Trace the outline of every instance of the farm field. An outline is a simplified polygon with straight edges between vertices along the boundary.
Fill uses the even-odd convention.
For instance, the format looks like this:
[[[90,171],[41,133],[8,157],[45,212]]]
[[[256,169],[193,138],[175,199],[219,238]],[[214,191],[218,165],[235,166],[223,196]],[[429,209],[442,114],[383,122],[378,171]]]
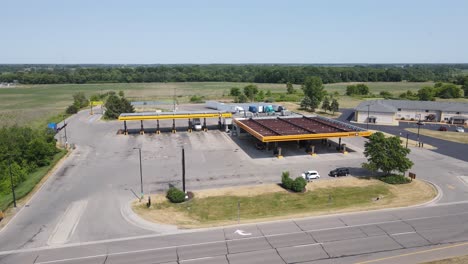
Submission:
[[[91,84],[62,84],[40,85],[21,85],[14,88],[0,88],[0,122],[4,125],[11,125],[15,124],[22,125],[27,124],[35,126],[44,124],[47,119],[64,111],[67,106],[72,103],[72,95],[77,92],[83,92],[88,96],[109,91],[124,91],[127,98],[131,100],[163,100],[172,101],[175,93],[179,104],[189,102],[191,95],[203,96],[205,100],[233,100],[228,96],[230,88],[235,87],[242,88],[249,83],[215,82],[186,82],[184,83],[113,83]],[[415,91],[422,87],[433,83],[412,83],[406,82],[390,83],[376,82],[367,84],[370,88],[371,92],[377,94],[381,91],[389,91],[396,94],[409,90]],[[351,108],[362,102],[362,99],[343,96],[347,85],[352,83],[325,84],[326,90],[330,93],[338,92],[340,107]],[[265,92],[269,89],[273,95],[284,93],[286,89],[284,84],[255,84]],[[294,98],[301,98],[300,85],[294,85],[297,92]]]

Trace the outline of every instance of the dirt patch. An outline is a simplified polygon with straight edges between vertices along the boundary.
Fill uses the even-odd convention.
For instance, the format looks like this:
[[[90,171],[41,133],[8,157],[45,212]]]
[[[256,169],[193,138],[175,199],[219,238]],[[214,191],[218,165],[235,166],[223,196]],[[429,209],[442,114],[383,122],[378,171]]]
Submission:
[[[371,204],[351,206],[341,209],[331,210],[327,208],[310,212],[299,213],[258,219],[242,219],[242,223],[250,223],[304,217],[348,212],[373,210],[386,208],[403,207],[419,204],[429,201],[437,195],[437,191],[432,185],[422,181],[416,180],[408,184],[398,185],[390,185],[378,180],[369,178],[344,177],[342,178],[311,182],[307,184],[308,193],[318,189],[329,189],[346,187],[386,186],[390,191],[389,195],[376,198]],[[238,223],[235,219],[230,219],[208,223],[204,223],[190,217],[189,212],[184,212],[171,207],[160,209],[151,208],[149,211],[144,202],[134,201],[133,208],[136,213],[146,220],[164,224],[176,225],[180,228],[199,228],[217,226],[230,225]],[[276,184],[265,184],[267,185],[247,186],[213,189],[194,192],[196,199],[211,197],[224,196],[252,197],[257,195],[280,192],[287,193],[283,188]],[[151,197],[153,204],[164,203],[167,201],[164,195],[155,195]]]

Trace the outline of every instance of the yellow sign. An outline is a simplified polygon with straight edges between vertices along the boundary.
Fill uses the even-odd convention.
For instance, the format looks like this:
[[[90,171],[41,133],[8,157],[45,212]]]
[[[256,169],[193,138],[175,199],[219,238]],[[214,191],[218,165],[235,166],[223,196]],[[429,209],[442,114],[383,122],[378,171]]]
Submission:
[[[99,105],[103,105],[105,103],[102,101],[90,101],[90,105],[93,106]]]

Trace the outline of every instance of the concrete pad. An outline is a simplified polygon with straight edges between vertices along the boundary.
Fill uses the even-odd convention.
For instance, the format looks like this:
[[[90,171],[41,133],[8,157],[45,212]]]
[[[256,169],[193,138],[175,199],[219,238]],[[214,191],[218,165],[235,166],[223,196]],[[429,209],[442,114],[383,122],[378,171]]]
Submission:
[[[199,258],[216,256],[223,255],[227,255],[227,248],[225,242],[220,242],[218,243],[211,243],[199,245],[193,245],[182,247],[177,247],[177,253],[180,260],[194,259]]]
[[[402,248],[401,246],[388,236],[375,236],[373,237],[361,238],[342,241],[338,241],[326,243],[322,244],[325,250],[331,257],[337,257],[369,253],[381,251],[398,249]]]
[[[258,227],[262,232],[265,235],[283,234],[297,232],[303,231],[292,221],[287,221],[285,222],[281,222],[265,224],[259,224]]]
[[[229,264],[229,263],[226,256],[217,256],[213,257],[207,257],[198,259],[184,260],[180,260],[179,263],[196,264]]]
[[[270,250],[266,250],[240,253],[236,254],[231,254],[227,255],[230,264],[283,264],[285,263],[277,253],[275,250],[271,249]]]
[[[346,226],[345,224],[336,217],[331,217],[327,218],[318,218],[312,219],[296,220],[295,223],[304,231],[311,231],[321,229],[333,228]]]
[[[256,225],[252,226],[245,226],[233,227],[225,228],[224,231],[226,240],[239,239],[253,237],[261,237],[263,236],[261,232]],[[241,232],[236,232],[236,231],[240,231]]]
[[[254,238],[250,239],[243,239],[239,240],[227,241],[228,249],[229,254],[233,254],[235,253],[251,251],[267,249],[271,249],[272,247],[271,246],[265,238]]]
[[[327,253],[323,249],[320,245],[305,245],[303,246],[292,247],[278,248],[277,250],[281,257],[288,263],[295,263],[307,261],[311,261],[321,259],[325,259],[329,257]]]
[[[359,229],[363,231],[367,236],[373,236],[386,235],[386,233],[380,228],[376,225],[370,225],[366,226],[360,226]]]
[[[180,234],[172,235],[166,237],[168,242],[175,245],[185,245],[203,243],[219,241],[225,241],[224,232],[222,229],[217,229],[215,230],[211,230],[202,232],[184,233]]]
[[[400,221],[401,222],[394,222],[382,224],[379,224],[377,225],[387,233],[391,235],[394,234],[410,232],[414,232],[414,231],[413,227],[408,224],[405,223]]]
[[[274,248],[287,247],[295,246],[300,245],[304,245],[311,244],[315,243],[315,241],[309,234],[305,233],[293,233],[295,234],[278,235],[270,236],[266,237],[268,241]]]
[[[161,263],[165,263],[173,261],[177,261],[177,257],[176,248],[170,249],[164,249],[151,251],[135,252],[123,254],[109,255],[105,263],[112,264],[122,264],[131,263],[148,264]]]
[[[418,234],[416,233],[409,233],[405,234],[393,235],[392,238],[394,239],[400,244],[404,247],[407,248],[423,246],[430,245],[430,242],[425,239]]]
[[[309,232],[312,236],[317,242],[326,242],[342,240],[358,238],[365,237],[367,237],[367,235],[357,227],[352,227],[350,228],[346,228],[334,229],[318,231]]]

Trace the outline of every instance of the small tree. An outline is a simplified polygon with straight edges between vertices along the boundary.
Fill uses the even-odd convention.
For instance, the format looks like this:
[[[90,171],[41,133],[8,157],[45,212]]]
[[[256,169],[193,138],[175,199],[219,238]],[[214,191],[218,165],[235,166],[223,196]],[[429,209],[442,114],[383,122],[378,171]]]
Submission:
[[[430,101],[434,100],[435,94],[435,89],[431,87],[426,86],[418,90],[417,95],[419,100],[424,101]],[[408,97],[408,94],[406,94],[405,98]]]
[[[330,109],[331,109],[331,107],[330,102],[328,97],[325,97],[322,103],[322,107],[321,107],[325,112]]]
[[[267,90],[267,92],[265,94],[266,97],[271,97],[272,95],[271,91],[269,90]]]
[[[244,93],[247,97],[248,98],[252,101],[254,100],[255,96],[259,91],[258,92],[258,87],[256,85],[252,85],[252,84],[244,87]]]
[[[302,88],[306,97],[309,97],[310,101],[309,107],[312,112],[314,112],[316,108],[318,108],[325,95],[325,93],[322,81],[320,77],[314,77],[316,76],[312,77],[307,77],[304,82]]]
[[[89,102],[84,93],[83,92],[79,92],[73,95],[74,104],[78,109],[88,106]]]
[[[174,187],[172,187],[167,191],[166,198],[168,199],[173,203],[180,203],[185,201],[185,193],[181,190],[178,189]]]
[[[134,108],[126,98],[122,97],[120,98],[114,94],[115,95],[110,95],[105,104],[106,111],[105,112],[104,117],[110,119],[115,119],[122,113],[132,113],[134,112]]]
[[[386,139],[383,133],[377,132],[369,137],[369,141],[365,143],[365,149],[364,154],[368,160],[368,162],[362,164],[363,167],[372,171],[376,171],[381,170],[386,175],[390,175],[394,170],[403,173],[413,166],[413,162],[406,157],[410,152],[410,150],[402,146],[400,138],[395,136]]]
[[[259,91],[257,95],[255,97],[256,101],[263,101],[265,97],[264,93],[263,91]]]
[[[76,114],[78,111],[78,109],[76,105],[73,104],[71,105],[68,107],[67,106],[66,113],[69,114]]]
[[[236,101],[238,103],[246,103],[248,100],[247,96],[243,95],[245,94],[239,94],[241,95],[237,96]]]
[[[306,184],[307,186],[307,181],[302,177],[297,177],[293,182],[291,188],[292,186],[291,190],[295,192],[300,192],[304,191]]]
[[[234,87],[230,89],[230,95],[233,96],[237,96],[241,95],[241,92],[239,88],[235,87]]]
[[[124,97],[124,91],[119,91],[119,93],[118,93],[120,97]]]
[[[293,86],[292,83],[288,82],[287,81],[286,87],[288,95],[289,94],[293,94],[295,91]]]
[[[332,101],[331,106],[330,104],[330,109],[333,113],[333,114],[339,110],[339,104],[337,100],[337,99],[334,98]]]
[[[310,108],[311,103],[311,99],[309,97],[305,96],[301,101],[300,106],[302,109],[307,110]]]
[[[289,171],[286,171],[282,173],[282,187],[289,190],[291,189],[293,184],[293,180],[291,179],[289,175]]]

